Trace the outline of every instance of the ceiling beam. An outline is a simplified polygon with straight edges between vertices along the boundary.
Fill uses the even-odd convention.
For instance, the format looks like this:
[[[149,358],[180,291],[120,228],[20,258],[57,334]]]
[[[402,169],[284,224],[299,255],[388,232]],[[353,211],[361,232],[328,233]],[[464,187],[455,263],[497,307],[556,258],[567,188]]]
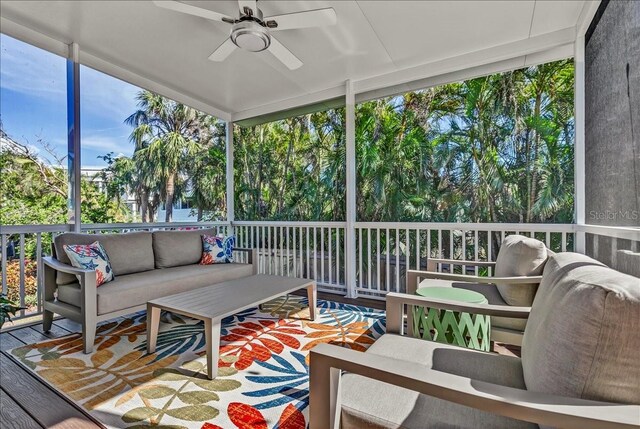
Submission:
[[[399,85],[418,80],[502,61],[547,50],[574,42],[576,31],[574,26],[561,30],[477,51],[401,70],[370,78],[364,79],[354,82],[355,94],[372,91],[391,86]]]
[[[586,1],[583,5],[581,12],[578,18],[576,26],[577,32],[576,36],[579,37],[585,35],[602,1],[598,0],[594,1]]]
[[[316,92],[305,94],[301,96],[284,100],[254,108],[234,113],[231,117],[235,123],[246,119],[267,115],[271,113],[295,109],[299,107],[312,105],[332,100],[339,97],[344,97],[345,93],[345,86],[342,85]]]

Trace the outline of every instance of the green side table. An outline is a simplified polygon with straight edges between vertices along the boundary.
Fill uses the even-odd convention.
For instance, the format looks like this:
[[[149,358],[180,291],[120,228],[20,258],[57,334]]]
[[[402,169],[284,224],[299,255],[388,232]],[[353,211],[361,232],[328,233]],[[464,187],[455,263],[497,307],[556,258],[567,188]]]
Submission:
[[[440,309],[413,306],[413,332],[415,337],[485,351],[490,351],[490,316],[479,315]],[[488,304],[487,299],[480,293],[464,289],[449,287],[428,286],[417,289],[416,294],[428,298],[455,301],[474,304]]]

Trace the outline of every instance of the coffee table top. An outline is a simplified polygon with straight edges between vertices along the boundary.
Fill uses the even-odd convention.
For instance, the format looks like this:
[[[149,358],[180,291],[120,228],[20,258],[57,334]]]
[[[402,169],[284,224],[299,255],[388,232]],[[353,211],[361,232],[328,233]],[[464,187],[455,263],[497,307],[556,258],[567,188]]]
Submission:
[[[149,301],[150,305],[199,319],[220,319],[271,300],[283,295],[315,284],[315,280],[262,274],[256,275],[228,281],[197,289],[163,297]]]
[[[428,286],[419,288],[416,290],[416,294],[425,297],[439,299],[456,301],[475,304],[487,304],[487,298],[478,292],[469,290],[451,287]]]

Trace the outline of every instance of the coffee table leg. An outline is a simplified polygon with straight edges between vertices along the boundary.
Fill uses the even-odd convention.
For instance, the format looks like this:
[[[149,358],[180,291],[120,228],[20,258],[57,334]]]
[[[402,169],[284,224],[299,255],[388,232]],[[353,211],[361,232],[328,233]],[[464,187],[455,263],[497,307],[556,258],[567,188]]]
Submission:
[[[151,354],[155,352],[156,348],[156,344],[159,327],[161,310],[157,307],[147,304],[147,353]]]
[[[214,322],[210,319],[204,320],[204,324],[206,344],[207,368],[207,374],[209,379],[214,379],[217,375],[218,370],[219,350],[221,326],[221,321]]]
[[[315,320],[316,311],[317,295],[316,283],[314,281],[314,283],[308,286],[307,287],[307,291],[309,306],[310,316],[310,320]]]

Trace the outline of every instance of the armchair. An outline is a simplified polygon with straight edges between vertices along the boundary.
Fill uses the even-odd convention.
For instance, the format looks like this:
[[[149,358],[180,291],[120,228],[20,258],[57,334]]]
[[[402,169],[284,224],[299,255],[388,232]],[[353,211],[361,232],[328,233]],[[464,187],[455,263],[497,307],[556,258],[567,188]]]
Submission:
[[[510,235],[505,238],[498,254],[496,262],[475,261],[444,259],[429,259],[426,271],[407,271],[407,293],[414,294],[418,287],[429,286],[444,286],[472,290],[485,296],[489,304],[499,306],[514,306],[531,307],[538,285],[542,279],[541,274],[549,254],[553,254],[541,241],[519,235]],[[520,346],[527,320],[495,316],[492,320],[491,339],[495,341],[513,344]],[[437,268],[444,265],[452,266],[457,265],[463,266],[463,273],[468,266],[485,267],[492,270],[494,275],[487,277],[472,275],[439,272]]]
[[[640,424],[640,363],[635,357],[639,347],[640,293],[636,278],[619,273],[582,255],[567,253],[551,257],[538,292],[540,296],[531,308],[461,303],[394,293],[387,294],[387,332],[364,353],[329,345],[318,345],[310,353],[310,429],[339,428],[410,429],[444,427],[469,428],[531,428],[546,427],[577,428],[638,428]],[[523,343],[522,358],[492,354],[403,336],[405,308],[416,305],[529,320]]]

